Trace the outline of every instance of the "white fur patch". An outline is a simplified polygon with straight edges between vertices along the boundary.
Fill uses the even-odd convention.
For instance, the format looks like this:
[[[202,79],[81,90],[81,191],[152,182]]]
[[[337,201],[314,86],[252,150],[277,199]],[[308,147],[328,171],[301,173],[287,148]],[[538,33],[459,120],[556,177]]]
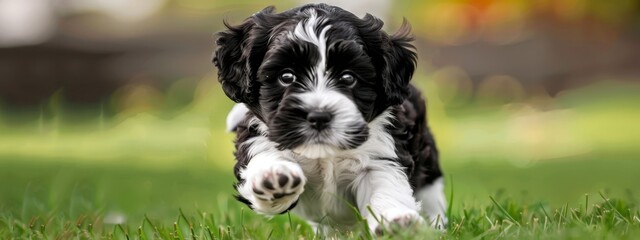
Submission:
[[[421,201],[422,210],[428,217],[431,225],[439,229],[443,229],[447,223],[446,212],[446,200],[444,192],[443,178],[439,178],[430,185],[426,186],[421,189],[417,191],[416,197]]]
[[[370,162],[367,171],[361,175],[354,182],[357,203],[360,209],[361,214],[366,218],[372,231],[378,228],[379,220],[383,219],[387,223],[395,221],[399,218],[408,218],[416,222],[421,222],[423,221],[418,212],[420,208],[413,196],[413,191],[403,170],[396,162],[381,160]],[[367,206],[371,208],[373,215],[368,211]]]
[[[295,36],[295,38],[311,43],[316,46],[320,54],[320,58],[314,69],[315,71],[316,82],[315,89],[320,91],[327,87],[328,83],[326,68],[327,50],[327,44],[326,33],[331,27],[331,25],[324,26],[320,31],[320,33],[316,33],[315,29],[319,26],[324,23],[324,19],[318,18],[317,14],[314,9],[309,9],[309,17],[305,20],[301,21],[295,28],[291,36]]]
[[[239,104],[235,104],[227,116],[226,121],[226,129],[229,133],[230,132],[234,131],[237,126],[246,116],[249,110],[248,109],[243,103],[237,103]]]
[[[317,159],[335,155],[338,151],[341,151],[337,148],[332,146],[333,145],[319,144],[304,144],[292,150],[295,153],[310,159]]]
[[[389,110],[381,113],[381,114],[369,123],[369,132],[370,138],[362,145],[356,149],[350,150],[351,152],[366,153],[371,156],[376,156],[380,158],[394,159],[398,157],[395,151],[395,141],[392,135],[386,131],[386,126],[391,125],[391,119],[393,116]]]

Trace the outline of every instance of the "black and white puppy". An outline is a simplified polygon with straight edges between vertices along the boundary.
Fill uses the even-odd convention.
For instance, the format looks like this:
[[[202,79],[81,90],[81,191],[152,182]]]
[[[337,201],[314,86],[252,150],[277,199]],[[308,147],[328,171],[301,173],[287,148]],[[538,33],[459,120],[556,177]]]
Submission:
[[[409,84],[416,65],[416,57],[408,24],[404,23],[396,35],[389,35],[381,30],[384,22],[368,14],[362,19],[340,8],[323,4],[311,4],[276,14],[273,7],[268,7],[246,19],[242,24],[235,26],[225,23],[228,30],[219,33],[213,61],[218,70],[219,80],[226,95],[237,103],[227,118],[228,128],[237,132],[235,174],[237,181],[238,199],[257,212],[266,215],[280,214],[290,210],[309,221],[312,225],[324,229],[341,229],[355,225],[358,221],[350,206],[355,206],[368,221],[371,231],[379,230],[391,224],[407,225],[424,221],[420,214],[421,209],[431,224],[441,228],[446,222],[442,175],[438,162],[438,152],[426,121],[425,103],[418,90]]]

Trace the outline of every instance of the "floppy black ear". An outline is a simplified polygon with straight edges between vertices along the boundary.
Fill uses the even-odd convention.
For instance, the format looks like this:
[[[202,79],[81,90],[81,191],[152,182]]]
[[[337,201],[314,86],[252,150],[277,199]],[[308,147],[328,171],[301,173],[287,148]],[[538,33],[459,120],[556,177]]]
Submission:
[[[411,29],[410,25],[405,19],[397,32],[389,37],[385,46],[383,46],[385,66],[383,66],[381,74],[384,91],[386,94],[390,105],[402,104],[404,100],[408,97],[410,92],[409,87],[409,83],[416,68],[417,54],[414,52],[415,48],[412,44],[413,38],[411,35]]]
[[[216,43],[217,47],[214,53],[213,62],[218,69],[218,79],[226,95],[235,102],[250,103],[257,100],[257,91],[258,85],[254,80],[266,47],[264,41],[265,33],[258,28],[257,23],[264,15],[268,15],[274,11],[275,7],[268,7],[248,18],[241,25],[233,26],[224,20],[224,25],[229,29],[218,33]]]
[[[390,36],[380,29],[384,24],[381,20],[367,13],[360,23],[358,27],[365,46],[377,70],[379,85],[379,91],[384,94],[384,97],[378,100],[382,105],[389,106],[401,104],[409,95],[409,82],[412,77],[416,66],[417,56],[414,51],[415,47],[410,43],[414,40],[410,35],[411,28],[405,18],[398,32]]]

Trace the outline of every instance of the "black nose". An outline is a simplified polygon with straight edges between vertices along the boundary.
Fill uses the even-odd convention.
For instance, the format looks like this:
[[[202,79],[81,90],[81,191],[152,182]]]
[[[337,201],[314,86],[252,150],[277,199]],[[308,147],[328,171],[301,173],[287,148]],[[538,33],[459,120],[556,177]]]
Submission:
[[[308,114],[307,119],[309,123],[311,123],[312,127],[318,130],[321,130],[327,127],[329,122],[331,121],[332,117],[330,113],[317,111],[313,111]]]

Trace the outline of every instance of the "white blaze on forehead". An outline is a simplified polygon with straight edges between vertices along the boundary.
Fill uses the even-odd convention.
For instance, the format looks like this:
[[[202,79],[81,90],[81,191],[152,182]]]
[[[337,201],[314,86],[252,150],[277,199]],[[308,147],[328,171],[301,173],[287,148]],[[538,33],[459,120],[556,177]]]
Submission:
[[[317,13],[312,8],[308,13],[310,17],[298,23],[293,32],[293,36],[298,39],[308,42],[316,46],[320,54],[320,58],[314,69],[317,86],[316,84],[317,90],[325,89],[323,88],[327,86],[326,67],[327,43],[326,34],[331,27],[331,25],[323,26],[319,34],[314,30],[324,23],[325,19],[318,18]]]

